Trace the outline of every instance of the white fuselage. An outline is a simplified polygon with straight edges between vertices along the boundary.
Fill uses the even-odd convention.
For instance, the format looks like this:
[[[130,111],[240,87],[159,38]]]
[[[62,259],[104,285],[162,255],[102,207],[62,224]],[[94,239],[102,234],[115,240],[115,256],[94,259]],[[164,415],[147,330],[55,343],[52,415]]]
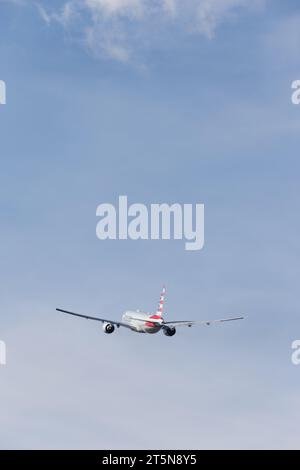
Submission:
[[[131,329],[137,332],[144,333],[148,333],[152,334],[160,331],[161,327],[160,323],[162,323],[163,319],[154,314],[148,314],[143,312],[137,311],[126,311],[122,317],[123,321],[129,325]]]

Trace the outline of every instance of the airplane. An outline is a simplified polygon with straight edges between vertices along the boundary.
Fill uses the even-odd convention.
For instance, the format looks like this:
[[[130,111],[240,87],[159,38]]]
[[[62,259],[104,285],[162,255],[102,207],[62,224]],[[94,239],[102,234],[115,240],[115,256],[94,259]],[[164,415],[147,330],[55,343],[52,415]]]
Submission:
[[[164,321],[163,317],[166,291],[166,287],[163,287],[160,298],[157,310],[155,314],[144,313],[138,310],[134,311],[129,310],[124,313],[120,322],[87,315],[81,314],[58,308],[56,310],[63,313],[87,319],[101,322],[103,325],[103,329],[106,334],[110,334],[114,332],[116,327],[125,327],[135,332],[142,333],[155,334],[162,330],[165,335],[170,337],[175,335],[177,327],[191,327],[195,325],[210,325],[216,323],[221,323],[230,321],[241,320],[245,318],[244,316],[214,320],[186,321],[188,320],[176,321]]]

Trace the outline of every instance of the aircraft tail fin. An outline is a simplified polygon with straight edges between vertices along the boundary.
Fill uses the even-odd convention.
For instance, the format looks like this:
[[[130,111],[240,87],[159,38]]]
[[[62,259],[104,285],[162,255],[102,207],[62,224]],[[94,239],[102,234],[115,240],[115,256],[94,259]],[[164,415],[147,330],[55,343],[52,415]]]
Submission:
[[[159,302],[158,307],[156,313],[157,316],[162,317],[164,309],[164,305],[165,301],[166,289],[164,285],[161,293]]]

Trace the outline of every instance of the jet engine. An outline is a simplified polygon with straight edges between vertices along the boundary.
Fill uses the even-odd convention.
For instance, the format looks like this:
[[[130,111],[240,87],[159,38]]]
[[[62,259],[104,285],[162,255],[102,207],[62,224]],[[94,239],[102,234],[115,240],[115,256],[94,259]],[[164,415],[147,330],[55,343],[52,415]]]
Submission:
[[[103,325],[103,329],[106,334],[110,334],[114,332],[115,328],[116,327],[112,324],[108,323],[104,323]]]
[[[163,329],[163,331],[165,335],[170,337],[175,335],[176,333],[176,328],[174,327],[167,327]]]

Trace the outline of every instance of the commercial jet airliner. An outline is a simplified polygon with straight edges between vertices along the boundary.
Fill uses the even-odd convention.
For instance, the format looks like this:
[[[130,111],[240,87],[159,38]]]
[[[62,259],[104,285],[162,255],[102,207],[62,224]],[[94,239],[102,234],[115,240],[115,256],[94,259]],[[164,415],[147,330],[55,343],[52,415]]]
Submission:
[[[163,317],[166,289],[164,286],[160,298],[158,307],[155,314],[145,313],[138,310],[134,311],[126,311],[122,317],[122,321],[115,321],[87,315],[77,313],[57,308],[56,310],[60,312],[87,319],[101,322],[103,325],[103,329],[105,333],[110,334],[114,332],[116,327],[125,327],[135,332],[153,334],[158,333],[161,329],[166,336],[174,336],[176,332],[176,327],[191,327],[195,325],[209,325],[213,323],[220,323],[244,319],[244,316],[213,320],[189,321],[185,320],[181,321],[170,321],[166,322]]]

